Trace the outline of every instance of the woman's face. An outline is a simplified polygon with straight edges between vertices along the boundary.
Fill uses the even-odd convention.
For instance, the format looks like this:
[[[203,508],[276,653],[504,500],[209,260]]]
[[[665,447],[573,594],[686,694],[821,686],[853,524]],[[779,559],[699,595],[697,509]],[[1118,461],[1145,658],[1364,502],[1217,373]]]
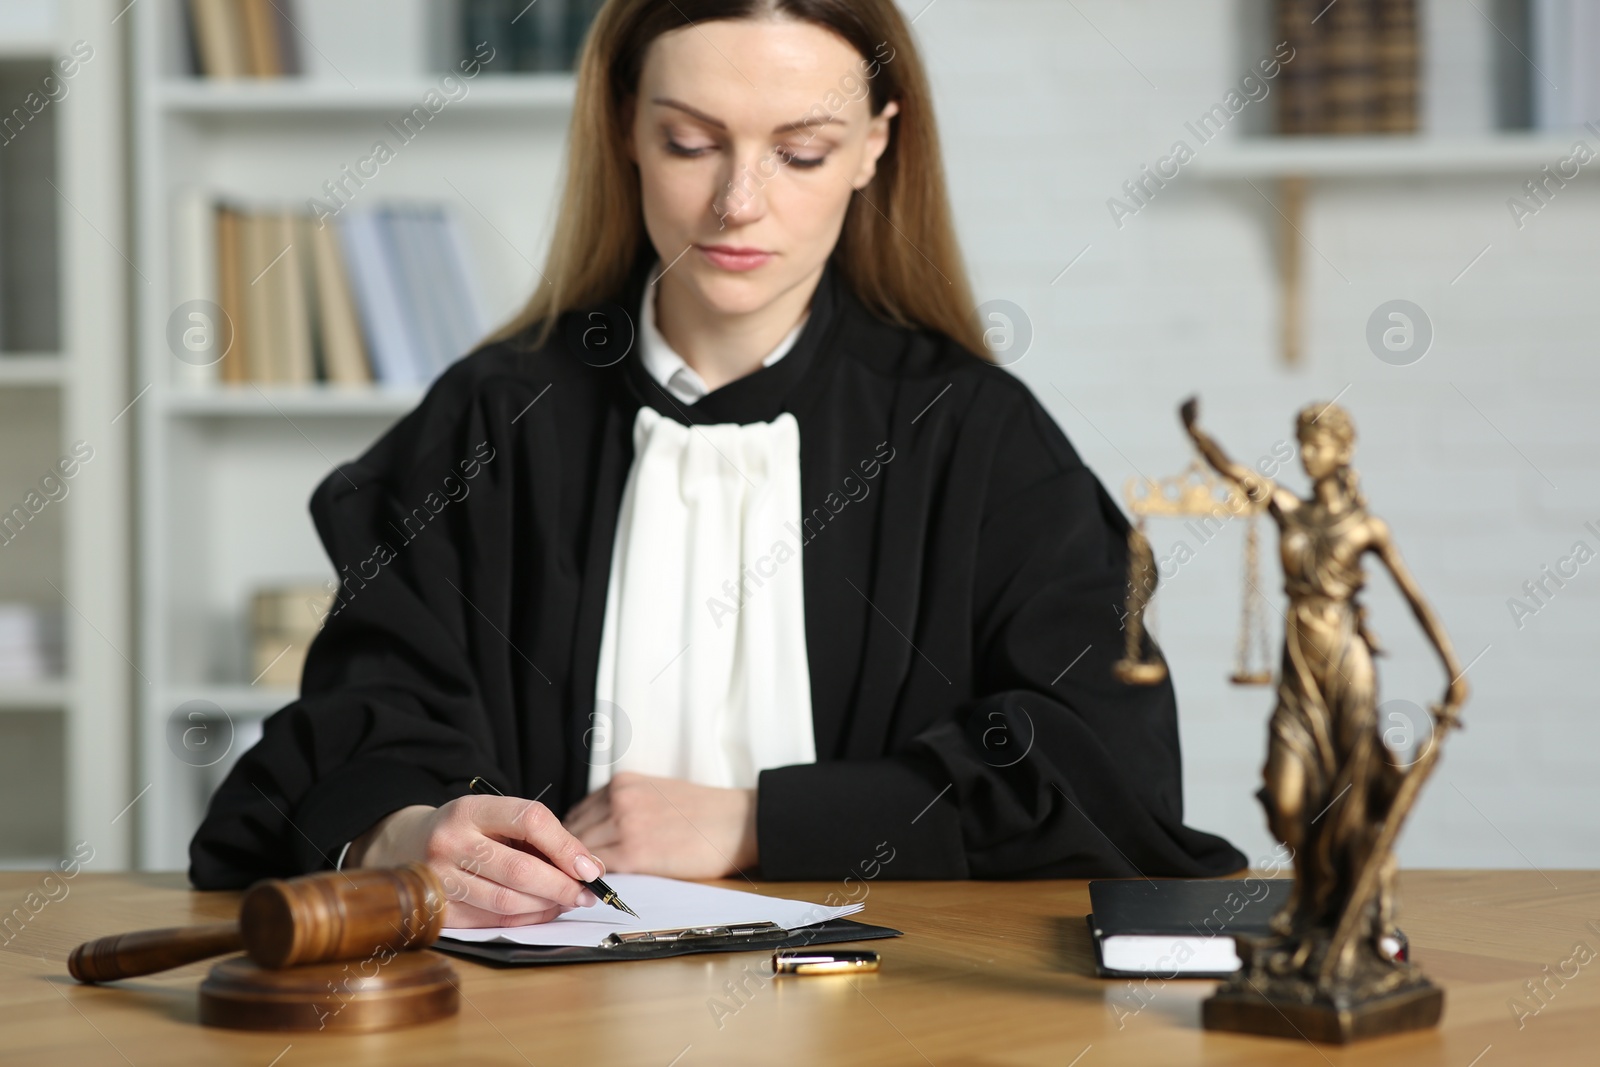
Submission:
[[[691,291],[711,312],[737,316],[757,311],[819,272],[836,244],[853,195],[873,178],[877,161],[887,146],[893,102],[876,118],[870,114],[869,80],[861,56],[841,38],[814,24],[789,19],[709,21],[663,34],[650,45],[642,68],[638,94],[632,102],[630,152],[639,169],[645,227],[677,292]]]
[[[1349,464],[1353,457],[1353,451],[1351,447],[1342,443],[1334,434],[1322,430],[1314,429],[1301,434],[1301,446],[1302,460],[1307,474],[1313,479],[1319,481],[1336,473],[1340,468]]]

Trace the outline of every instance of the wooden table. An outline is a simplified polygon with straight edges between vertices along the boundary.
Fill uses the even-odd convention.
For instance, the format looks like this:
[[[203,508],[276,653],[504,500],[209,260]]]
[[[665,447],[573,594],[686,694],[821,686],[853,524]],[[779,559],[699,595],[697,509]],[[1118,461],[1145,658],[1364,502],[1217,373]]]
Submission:
[[[765,951],[640,962],[509,969],[488,967],[454,956],[464,1002],[458,1017],[376,1035],[257,1034],[198,1026],[195,987],[209,963],[102,988],[79,986],[66,975],[64,959],[77,942],[103,934],[233,917],[237,894],[195,894],[180,875],[83,873],[45,896],[42,873],[0,873],[0,914],[22,906],[28,920],[0,934],[0,1063],[61,1067],[248,1064],[257,1067],[305,1067],[316,1064],[624,1065],[931,1064],[939,1065],[1390,1064],[1490,1067],[1600,1063],[1600,872],[1410,872],[1401,878],[1401,919],[1418,961],[1447,992],[1441,1029],[1345,1047],[1205,1032],[1199,1028],[1200,1003],[1214,982],[1153,980],[1141,987],[1092,977],[1084,882],[961,883],[869,882],[863,919],[905,930],[904,938],[874,943],[884,957],[877,975],[772,979],[762,975]],[[765,883],[756,890],[820,901],[839,884]],[[1545,981],[1544,1007],[1527,995],[1527,981]],[[1520,1024],[1509,1004],[1516,998],[1528,1009]]]

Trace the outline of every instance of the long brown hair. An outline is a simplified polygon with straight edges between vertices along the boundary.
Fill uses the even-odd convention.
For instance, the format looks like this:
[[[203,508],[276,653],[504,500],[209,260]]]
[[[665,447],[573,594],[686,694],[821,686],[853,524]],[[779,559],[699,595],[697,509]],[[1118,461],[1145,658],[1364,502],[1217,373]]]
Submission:
[[[580,56],[562,199],[542,282],[520,312],[489,339],[509,339],[538,323],[534,344],[546,343],[561,313],[601,301],[619,290],[648,238],[644,231],[638,175],[627,153],[623,103],[636,91],[646,49],[661,34],[700,22],[782,15],[816,24],[839,35],[878,68],[869,81],[871,112],[877,116],[891,99],[901,108],[891,122],[891,137],[872,181],[851,200],[834,255],[843,279],[865,306],[897,325],[941,331],[973,351],[989,359],[951,219],[930,90],[909,29],[892,0],[607,0],[597,15]]]

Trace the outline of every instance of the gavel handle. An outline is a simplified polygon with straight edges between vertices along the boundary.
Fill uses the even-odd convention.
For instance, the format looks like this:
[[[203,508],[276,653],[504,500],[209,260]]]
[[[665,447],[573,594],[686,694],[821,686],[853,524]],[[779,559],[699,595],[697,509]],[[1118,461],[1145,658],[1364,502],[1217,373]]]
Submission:
[[[134,932],[105,937],[84,943],[74,949],[68,960],[69,973],[81,982],[91,983],[110,981],[149,974],[219,955],[242,951],[244,947],[238,921]]]

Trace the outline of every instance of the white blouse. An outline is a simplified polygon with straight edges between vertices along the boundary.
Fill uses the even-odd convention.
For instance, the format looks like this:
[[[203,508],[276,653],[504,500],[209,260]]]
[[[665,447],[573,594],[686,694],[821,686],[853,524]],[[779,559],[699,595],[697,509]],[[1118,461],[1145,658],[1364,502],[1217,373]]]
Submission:
[[[760,770],[815,761],[804,617],[798,423],[788,412],[768,423],[685,426],[642,405],[634,423],[635,457],[626,481],[617,524],[596,679],[596,707],[585,739],[591,792],[607,783],[615,771],[627,770],[714,786],[753,788]],[[703,381],[661,337],[655,323],[655,283],[647,286],[638,334],[643,363],[653,378],[687,405],[706,393]],[[762,361],[769,366],[787,353],[799,336],[804,320]]]

